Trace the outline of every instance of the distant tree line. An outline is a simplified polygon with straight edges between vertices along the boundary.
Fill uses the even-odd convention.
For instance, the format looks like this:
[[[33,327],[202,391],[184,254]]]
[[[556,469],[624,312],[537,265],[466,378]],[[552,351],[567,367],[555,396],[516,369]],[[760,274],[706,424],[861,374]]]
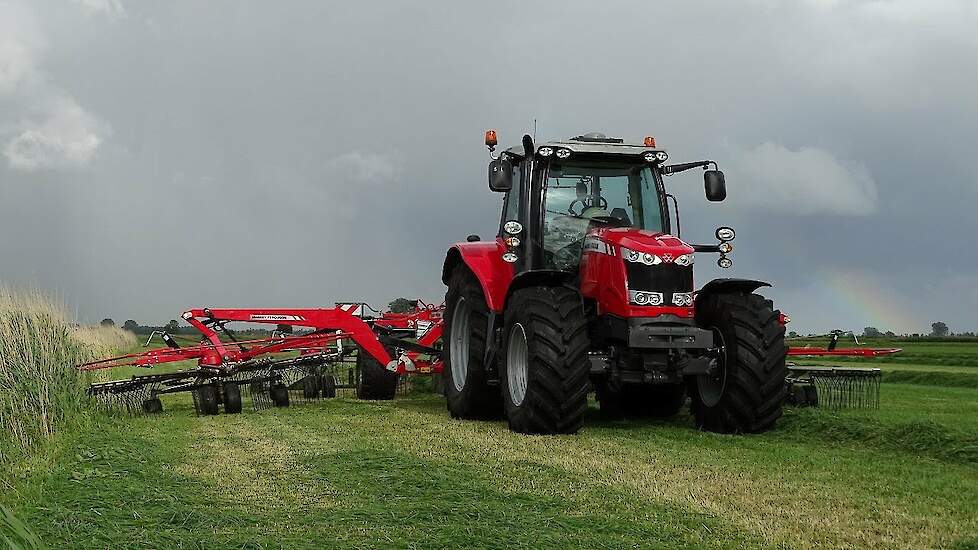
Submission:
[[[929,334],[923,333],[913,333],[897,334],[889,330],[883,331],[875,327],[870,326],[864,327],[863,332],[857,336],[866,339],[878,339],[882,338],[900,340],[957,341],[963,339],[978,338],[978,333],[972,331],[956,333],[951,332],[948,325],[942,321],[931,323],[931,331]],[[817,334],[811,333],[804,335],[792,330],[787,333],[788,338],[805,338],[827,336],[824,334]]]

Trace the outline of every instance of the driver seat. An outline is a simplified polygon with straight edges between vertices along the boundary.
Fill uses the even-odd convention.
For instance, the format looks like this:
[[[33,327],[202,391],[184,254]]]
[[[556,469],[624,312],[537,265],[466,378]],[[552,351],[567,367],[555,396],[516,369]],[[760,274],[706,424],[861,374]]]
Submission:
[[[632,223],[627,212],[624,208],[618,207],[613,209],[612,209],[609,215],[613,217],[622,221],[624,227],[631,227]]]

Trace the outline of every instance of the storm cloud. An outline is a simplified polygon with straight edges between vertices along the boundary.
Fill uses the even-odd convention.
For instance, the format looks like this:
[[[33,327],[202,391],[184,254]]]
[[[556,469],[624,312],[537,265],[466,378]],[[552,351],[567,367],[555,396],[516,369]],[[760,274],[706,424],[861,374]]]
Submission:
[[[863,327],[919,332],[942,319],[955,331],[978,330],[978,255],[974,251],[978,189],[971,142],[978,119],[978,8],[969,1],[845,1],[461,3],[199,2],[0,0],[0,280],[55,290],[88,322],[106,317],[160,323],[191,306],[318,306],[355,298],[381,305],[397,295],[441,300],[440,268],[446,247],[472,233],[492,235],[499,217],[499,198],[486,190],[483,129],[496,128],[503,143],[515,143],[536,124],[539,140],[599,131],[635,140],[652,133],[675,161],[714,158],[727,173],[729,201],[708,205],[696,174],[677,175],[666,181],[681,203],[684,239],[707,243],[720,223],[738,228],[733,270],[722,272],[706,256],[697,263],[697,277],[750,276],[774,282],[769,292],[800,332]]]

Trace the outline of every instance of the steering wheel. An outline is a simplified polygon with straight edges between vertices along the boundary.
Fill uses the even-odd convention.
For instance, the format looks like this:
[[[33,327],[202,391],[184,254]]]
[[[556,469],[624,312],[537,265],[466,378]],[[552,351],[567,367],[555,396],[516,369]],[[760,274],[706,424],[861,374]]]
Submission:
[[[597,204],[587,204],[587,199],[581,199],[579,198],[572,201],[568,206],[568,212],[577,217],[582,217],[583,212],[588,208],[596,206],[602,209],[606,209],[608,205],[608,201],[604,197],[598,196],[591,196],[587,197],[593,202],[596,199]],[[580,212],[574,212],[574,206],[578,203],[582,204]]]

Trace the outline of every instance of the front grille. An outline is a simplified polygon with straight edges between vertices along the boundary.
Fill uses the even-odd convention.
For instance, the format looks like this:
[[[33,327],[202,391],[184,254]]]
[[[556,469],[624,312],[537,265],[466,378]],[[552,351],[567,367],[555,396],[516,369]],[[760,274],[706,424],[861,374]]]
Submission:
[[[672,294],[676,292],[686,293],[693,291],[693,266],[681,266],[674,264],[647,265],[642,263],[625,261],[628,289],[633,290],[660,292],[664,294],[664,302],[667,306],[672,304]]]

